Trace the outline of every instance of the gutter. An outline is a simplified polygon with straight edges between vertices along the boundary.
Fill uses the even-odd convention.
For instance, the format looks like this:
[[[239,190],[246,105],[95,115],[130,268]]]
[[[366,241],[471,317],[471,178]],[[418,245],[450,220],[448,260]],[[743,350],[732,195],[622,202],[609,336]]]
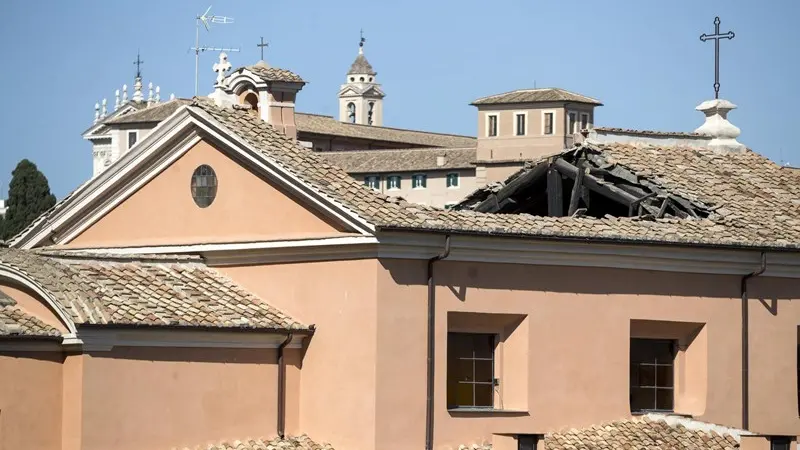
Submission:
[[[434,381],[435,369],[434,365],[435,351],[435,286],[433,274],[433,267],[435,262],[442,260],[448,257],[450,253],[451,236],[448,234],[445,239],[445,245],[443,252],[428,260],[427,267],[427,282],[428,286],[427,303],[428,308],[427,315],[427,376],[426,421],[425,450],[433,450],[434,412]]]
[[[277,358],[278,366],[278,395],[277,428],[278,436],[283,440],[285,436],[286,402],[286,368],[284,354],[284,348],[292,342],[294,335],[293,333],[289,333],[284,341],[279,345]]]
[[[740,289],[741,295],[742,321],[742,342],[741,346],[742,362],[742,429],[749,430],[749,308],[748,299],[747,282],[750,278],[754,278],[763,274],[767,266],[766,253],[761,251],[761,264],[759,269],[742,277]]]

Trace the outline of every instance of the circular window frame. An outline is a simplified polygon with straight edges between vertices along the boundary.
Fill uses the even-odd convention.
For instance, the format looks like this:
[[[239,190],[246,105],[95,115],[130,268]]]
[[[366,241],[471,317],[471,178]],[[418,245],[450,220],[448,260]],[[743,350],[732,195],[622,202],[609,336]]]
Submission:
[[[207,208],[215,201],[218,190],[218,178],[213,168],[210,165],[202,164],[193,171],[190,181],[190,193],[195,204],[201,208]]]

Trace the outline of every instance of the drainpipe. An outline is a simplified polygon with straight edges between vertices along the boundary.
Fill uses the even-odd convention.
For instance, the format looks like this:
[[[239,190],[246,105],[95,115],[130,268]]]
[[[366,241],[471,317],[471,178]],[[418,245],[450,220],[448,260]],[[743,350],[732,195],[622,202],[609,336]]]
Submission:
[[[749,313],[748,302],[747,281],[762,274],[766,269],[767,264],[766,257],[766,252],[761,252],[761,264],[759,269],[744,276],[741,280],[741,288],[742,328],[742,346],[741,350],[742,356],[742,429],[749,430]]]
[[[284,354],[285,347],[290,344],[293,339],[293,333],[289,333],[284,341],[278,346],[278,419],[277,428],[278,436],[283,440],[285,436],[286,396],[286,368]]]
[[[447,235],[445,241],[445,246],[443,252],[436,256],[428,260],[427,269],[427,278],[428,288],[427,301],[428,305],[427,322],[427,386],[426,409],[426,425],[425,450],[433,450],[434,412],[434,379],[435,325],[435,285],[433,275],[433,266],[435,262],[442,260],[448,257],[450,253],[450,248],[451,236]]]

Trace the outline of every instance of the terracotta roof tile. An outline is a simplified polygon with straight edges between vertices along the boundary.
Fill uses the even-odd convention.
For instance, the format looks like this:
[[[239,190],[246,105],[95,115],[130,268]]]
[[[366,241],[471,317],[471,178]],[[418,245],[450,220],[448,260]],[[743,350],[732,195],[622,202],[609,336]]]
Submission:
[[[476,158],[476,148],[424,148],[381,150],[359,150],[336,152],[318,152],[324,159],[333,164],[352,174],[420,171],[474,168],[473,162]],[[444,158],[442,165],[437,164],[439,156]]]
[[[61,333],[55,328],[43,322],[39,319],[27,313],[18,307],[16,301],[2,292],[0,292],[0,338],[21,337],[60,337]]]
[[[418,145],[428,147],[473,147],[477,144],[476,138],[470,136],[454,135],[370,125],[355,124],[342,122],[330,116],[302,113],[296,113],[295,117],[298,133],[329,135],[391,143],[396,143],[402,145]]]
[[[580,94],[557,88],[540,88],[536,89],[522,89],[499,94],[492,95],[480,98],[470,104],[477,106],[481,105],[504,104],[526,103],[549,102],[568,102],[583,103],[595,105],[603,105],[599,100]]]
[[[290,70],[271,67],[261,62],[254,65],[239,68],[231,72],[232,73],[238,72],[245,69],[251,72],[266,82],[272,82],[276,81],[281,82],[304,83],[306,82],[298,75]]]
[[[127,114],[121,115],[105,122],[106,125],[136,123],[158,123],[172,115],[178,108],[192,102],[188,99],[174,99],[163,103],[156,104],[133,111]]]
[[[10,249],[0,249],[0,264],[21,271],[44,287],[54,298],[63,312],[77,324],[106,325],[200,327],[217,328],[239,328],[269,330],[307,329],[307,327],[240,287],[217,271],[207,267],[198,259],[186,258],[124,256],[67,254],[45,250],[34,251]]]
[[[617,134],[623,134],[637,136],[674,137],[681,137],[703,139],[711,140],[711,137],[706,136],[693,132],[676,132],[668,131],[646,130],[629,129],[625,128],[609,127],[593,127],[595,131]]]

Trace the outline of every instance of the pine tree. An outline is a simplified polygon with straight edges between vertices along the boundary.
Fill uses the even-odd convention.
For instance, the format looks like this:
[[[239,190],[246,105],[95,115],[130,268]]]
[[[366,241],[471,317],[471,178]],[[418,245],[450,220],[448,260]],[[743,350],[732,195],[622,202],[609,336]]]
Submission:
[[[12,172],[12,177],[9,187],[8,210],[3,225],[2,235],[3,239],[8,239],[16,235],[44,212],[53,206],[56,201],[55,196],[51,194],[47,178],[40,172],[35,164],[24,158]]]

